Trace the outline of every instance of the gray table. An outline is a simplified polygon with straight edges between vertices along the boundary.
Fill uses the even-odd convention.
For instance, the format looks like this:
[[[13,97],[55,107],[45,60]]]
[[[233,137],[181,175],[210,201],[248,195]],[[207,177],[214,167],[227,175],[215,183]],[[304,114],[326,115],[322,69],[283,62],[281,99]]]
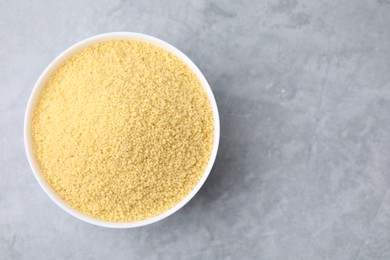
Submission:
[[[297,0],[263,1],[210,1],[206,0],[180,1],[20,1],[2,0],[0,7],[0,259],[300,259],[390,259],[390,0],[325,1]],[[117,230],[101,228],[81,222],[58,208],[43,192],[34,178],[25,157],[22,131],[25,106],[35,81],[48,63],[67,47],[89,36],[109,31],[132,31],[146,33],[165,40],[181,49],[201,68],[215,93],[221,116],[221,144],[215,167],[205,185],[194,199],[180,211],[164,221],[139,229]]]

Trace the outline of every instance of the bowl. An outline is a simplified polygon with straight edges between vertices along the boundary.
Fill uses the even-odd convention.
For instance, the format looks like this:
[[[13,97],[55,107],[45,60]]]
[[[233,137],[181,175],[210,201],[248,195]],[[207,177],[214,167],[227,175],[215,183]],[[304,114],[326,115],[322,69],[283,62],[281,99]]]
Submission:
[[[220,130],[219,115],[215,99],[211,89],[207,81],[202,73],[198,68],[188,57],[175,47],[160,39],[144,34],[128,32],[115,32],[97,35],[78,42],[63,52],[49,64],[40,76],[33,89],[29,99],[25,114],[24,123],[24,137],[26,154],[31,168],[35,177],[42,188],[49,197],[61,208],[73,216],[85,222],[99,226],[111,228],[131,228],[143,226],[151,224],[161,220],[171,215],[176,212],[191,200],[200,189],[206,180],[211,170],[215,160],[219,144]],[[115,39],[134,40],[149,43],[164,49],[170,52],[182,60],[193,71],[200,81],[206,92],[212,108],[214,124],[214,141],[210,158],[206,168],[201,178],[197,184],[189,194],[175,206],[159,215],[152,218],[138,221],[126,222],[111,222],[98,219],[88,216],[78,211],[70,206],[54,192],[45,179],[39,167],[33,151],[31,127],[33,112],[42,91],[47,81],[54,71],[58,69],[62,63],[82,49],[99,42]]]

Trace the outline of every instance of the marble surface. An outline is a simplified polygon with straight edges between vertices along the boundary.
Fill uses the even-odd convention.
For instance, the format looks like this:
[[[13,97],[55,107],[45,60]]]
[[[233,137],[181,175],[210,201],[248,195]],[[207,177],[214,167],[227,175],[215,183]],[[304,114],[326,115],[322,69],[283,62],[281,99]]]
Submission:
[[[390,259],[390,0],[337,0],[214,1],[204,0],[182,1],[86,1],[2,0],[0,7],[0,259]],[[60,209],[46,196],[34,178],[25,156],[22,131],[24,111],[33,85],[48,63],[67,47],[89,36],[109,31],[130,31],[146,33],[170,42],[187,54],[203,71],[216,96],[221,118],[221,145],[215,166],[205,185],[190,203],[168,219],[146,227],[124,230],[115,230],[97,227],[77,220]]]

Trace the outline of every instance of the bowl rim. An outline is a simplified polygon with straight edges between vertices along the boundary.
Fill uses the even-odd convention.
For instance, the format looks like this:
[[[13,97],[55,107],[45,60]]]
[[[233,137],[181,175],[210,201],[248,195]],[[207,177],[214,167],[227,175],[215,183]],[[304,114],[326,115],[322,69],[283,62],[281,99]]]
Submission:
[[[151,224],[166,218],[176,212],[189,202],[201,188],[209,175],[215,161],[218,149],[220,136],[220,122],[218,108],[212,91],[206,79],[198,67],[182,52],[170,44],[162,40],[152,36],[140,33],[130,32],[110,32],[96,35],[85,39],[76,43],[68,48],[55,58],[44,70],[36,82],[30,95],[26,109],[24,120],[24,139],[25,149],[28,161],[35,177],[42,188],[52,201],[69,214],[85,222],[98,226],[110,228],[131,228],[143,226]],[[210,158],[206,168],[201,178],[188,195],[172,208],[154,217],[145,220],[125,222],[113,222],[97,219],[84,214],[71,207],[54,192],[43,176],[40,170],[33,151],[31,130],[32,114],[47,80],[58,67],[70,57],[82,49],[97,43],[108,40],[113,40],[115,39],[132,40],[146,42],[167,50],[186,63],[199,79],[206,92],[212,108],[214,123],[214,140]]]

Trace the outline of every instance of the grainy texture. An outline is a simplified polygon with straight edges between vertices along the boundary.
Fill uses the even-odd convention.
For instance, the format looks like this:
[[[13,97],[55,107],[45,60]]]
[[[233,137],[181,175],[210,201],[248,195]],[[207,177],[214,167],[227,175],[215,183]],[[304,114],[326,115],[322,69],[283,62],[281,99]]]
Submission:
[[[95,0],[92,5],[86,1],[2,0],[0,4],[0,83],[0,165],[0,208],[6,210],[0,212],[0,258],[139,259],[253,259],[267,260],[294,259],[327,259],[336,260],[363,259],[390,260],[390,28],[390,0],[235,0],[145,1]],[[77,41],[98,33],[121,30],[148,33],[168,41],[186,53],[204,73],[216,97],[221,117],[221,141],[216,163],[205,185],[188,205],[164,221],[139,229],[125,230],[109,230],[88,225],[69,216],[50,201],[36,182],[28,166],[23,149],[22,131],[24,110],[33,84],[47,64],[64,49]]]
[[[121,222],[147,219],[158,215],[178,204],[195,186],[202,176],[209,160],[212,148],[214,131],[212,109],[205,90],[196,76],[186,64],[177,57],[167,51],[148,43],[124,40],[109,40],[86,48],[72,56],[51,76],[41,94],[32,119],[32,132],[34,152],[45,178],[54,191],[72,207],[92,217],[108,221]]]

